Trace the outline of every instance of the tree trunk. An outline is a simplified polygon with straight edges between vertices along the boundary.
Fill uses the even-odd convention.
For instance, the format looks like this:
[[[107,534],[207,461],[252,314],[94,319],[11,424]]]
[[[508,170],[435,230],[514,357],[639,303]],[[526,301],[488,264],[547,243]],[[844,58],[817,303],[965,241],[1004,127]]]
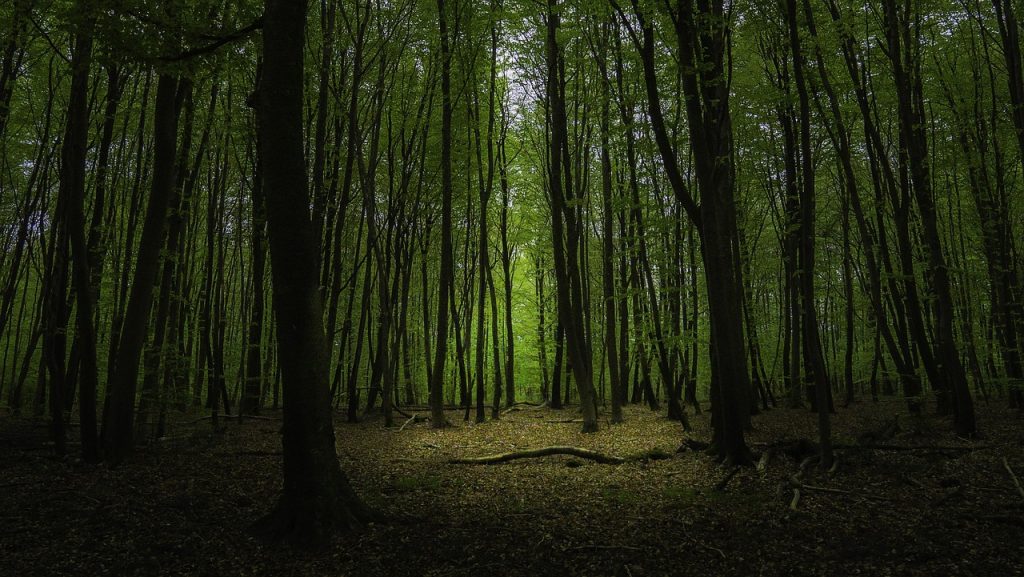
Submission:
[[[329,351],[322,323],[322,303],[318,285],[318,255],[309,212],[309,197],[303,153],[302,116],[303,55],[306,2],[266,0],[263,39],[264,68],[259,89],[260,143],[263,149],[268,231],[279,358],[283,378],[284,409],[282,426],[284,491],[275,508],[256,527],[272,537],[287,539],[298,544],[321,544],[336,530],[358,527],[372,517],[353,491],[337,460],[328,386]]]
[[[136,260],[135,273],[121,329],[113,378],[109,384],[104,412],[102,437],[106,460],[116,465],[125,459],[134,446],[134,423],[135,401],[140,357],[146,337],[154,286],[159,270],[168,210],[173,191],[177,134],[177,120],[175,98],[179,82],[176,76],[163,74],[159,77],[154,114],[154,161],[151,192]]]
[[[437,339],[434,352],[433,372],[429,384],[429,401],[431,408],[431,427],[442,428],[447,424],[443,408],[443,386],[448,347],[449,303],[454,274],[454,262],[452,240],[452,185],[451,154],[452,132],[451,76],[450,72],[451,64],[448,30],[448,20],[445,0],[437,0],[441,55],[442,110],[441,145],[442,200],[441,247],[441,265],[439,273]]]
[[[558,316],[565,332],[565,340],[570,364],[578,386],[583,415],[583,432],[594,432],[598,430],[596,400],[592,377],[592,355],[584,324],[585,313],[580,265],[580,238],[582,231],[577,219],[576,210],[570,203],[575,200],[570,184],[572,180],[571,175],[562,171],[568,160],[564,155],[567,149],[567,122],[564,95],[565,86],[564,67],[557,38],[560,18],[557,0],[548,0],[546,50],[548,68],[546,85],[551,123],[551,143],[548,175],[551,197],[551,209]]]
[[[94,463],[100,458],[96,428],[97,352],[90,259],[85,232],[84,204],[85,190],[86,152],[89,123],[88,98],[88,81],[91,63],[93,14],[85,13],[85,19],[76,32],[74,53],[72,57],[72,85],[68,108],[67,124],[62,152],[61,192],[65,199],[65,218],[63,222],[67,228],[72,260],[72,278],[76,299],[76,315],[79,364],[80,398],[80,424],[83,460]],[[63,453],[63,424],[56,447]],[[55,418],[63,421],[63,405]]]

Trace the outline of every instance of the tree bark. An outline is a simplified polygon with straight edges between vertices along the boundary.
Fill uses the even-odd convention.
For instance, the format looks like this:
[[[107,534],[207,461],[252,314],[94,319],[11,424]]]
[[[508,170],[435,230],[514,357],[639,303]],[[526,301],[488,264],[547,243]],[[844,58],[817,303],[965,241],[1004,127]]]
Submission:
[[[266,0],[263,39],[264,68],[259,89],[260,143],[263,149],[268,231],[279,356],[283,382],[284,408],[282,429],[284,490],[275,508],[255,528],[275,538],[283,538],[298,544],[322,544],[334,531],[358,527],[373,517],[353,491],[337,460],[328,385],[329,352],[322,322],[322,303],[318,283],[318,252],[309,211],[310,201],[303,155],[302,112],[303,62],[306,3],[287,0]]]
[[[442,204],[441,243],[441,264],[439,277],[436,340],[432,370],[429,386],[429,401],[431,408],[431,427],[442,428],[447,424],[443,408],[443,386],[448,349],[449,304],[454,274],[454,264],[452,240],[452,185],[451,154],[452,132],[451,76],[451,58],[449,45],[448,18],[445,0],[437,0],[441,55],[442,113],[441,142]]]
[[[179,82],[177,77],[162,73],[159,78],[154,113],[154,161],[151,191],[136,261],[135,274],[122,323],[113,376],[109,384],[104,411],[102,438],[106,461],[116,465],[127,457],[134,445],[134,423],[135,401],[140,357],[146,336],[154,286],[159,270],[168,210],[173,191],[177,134],[177,117],[175,113],[175,98]]]

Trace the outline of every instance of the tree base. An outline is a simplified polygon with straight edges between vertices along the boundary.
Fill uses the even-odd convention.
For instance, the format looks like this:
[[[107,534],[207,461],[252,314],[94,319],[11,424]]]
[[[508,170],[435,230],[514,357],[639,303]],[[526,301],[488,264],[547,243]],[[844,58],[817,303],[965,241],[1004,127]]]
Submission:
[[[348,499],[339,496],[332,505],[319,500],[303,499],[301,503],[291,503],[286,496],[282,496],[272,510],[249,526],[249,533],[264,541],[271,543],[284,543],[295,547],[315,549],[327,546],[333,536],[362,529],[368,524],[378,520],[379,516],[356,498]]]

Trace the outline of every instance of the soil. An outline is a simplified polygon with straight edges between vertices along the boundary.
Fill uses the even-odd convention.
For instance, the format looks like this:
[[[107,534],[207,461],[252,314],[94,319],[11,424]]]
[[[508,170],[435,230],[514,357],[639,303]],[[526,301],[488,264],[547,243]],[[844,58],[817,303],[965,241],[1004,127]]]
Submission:
[[[754,417],[748,439],[756,453],[778,445],[764,471],[743,467],[720,492],[714,488],[732,472],[698,451],[676,452],[685,438],[680,425],[642,407],[626,407],[624,423],[584,436],[574,411],[523,406],[485,424],[465,423],[460,412],[449,412],[453,427],[434,431],[427,422],[399,420],[390,429],[375,415],[356,425],[336,424],[339,458],[357,490],[386,519],[337,538],[326,549],[310,550],[260,542],[246,528],[271,507],[280,491],[280,414],[265,411],[264,418],[222,421],[223,430],[213,433],[210,421],[178,414],[165,438],[144,447],[118,469],[53,458],[44,421],[0,417],[0,575],[204,575],[443,576],[864,575],[1024,575],[1024,501],[1005,465],[1024,479],[1024,432],[1020,414],[993,404],[978,407],[981,439],[956,439],[946,418],[900,416],[900,431],[879,450],[855,447],[865,431],[881,431],[905,405],[892,401],[857,403],[833,415],[834,440],[850,448],[838,450],[838,466],[829,473],[807,462],[799,500],[794,504],[793,479],[811,448],[779,441],[815,438],[815,416],[805,410],[775,409]],[[550,446],[567,444],[627,459],[623,465],[602,464],[572,456],[544,456],[491,465],[450,464],[448,460]],[[694,439],[708,439],[709,415],[690,415]]]

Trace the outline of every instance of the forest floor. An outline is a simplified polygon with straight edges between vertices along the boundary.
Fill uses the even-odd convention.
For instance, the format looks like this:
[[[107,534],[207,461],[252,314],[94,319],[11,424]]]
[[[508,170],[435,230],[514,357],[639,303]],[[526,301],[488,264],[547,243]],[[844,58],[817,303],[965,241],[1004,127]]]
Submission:
[[[280,415],[224,423],[224,430],[213,435],[209,420],[180,419],[164,441],[140,449],[130,461],[115,469],[51,457],[44,422],[0,416],[0,574],[7,576],[56,575],[131,575],[514,576],[578,575],[639,577],[661,575],[1024,575],[1024,501],[1004,463],[1024,478],[1024,426],[1020,415],[995,402],[977,407],[983,436],[974,442],[955,438],[947,418],[900,416],[901,431],[884,442],[890,449],[839,449],[839,465],[831,474],[809,466],[801,482],[807,484],[793,509],[792,480],[805,456],[793,445],[770,460],[764,471],[743,467],[720,492],[714,488],[731,472],[700,452],[675,452],[685,437],[679,425],[641,407],[627,407],[625,423],[581,435],[575,411],[525,407],[483,424],[466,423],[455,410],[448,414],[455,427],[435,431],[421,421],[386,429],[380,417],[367,418],[359,425],[336,424],[341,464],[364,499],[391,519],[337,538],[327,549],[312,551],[261,543],[245,529],[273,504],[280,487]],[[754,417],[748,440],[757,452],[783,439],[815,438],[815,417],[806,410],[775,409]],[[864,431],[879,430],[905,407],[893,399],[879,403],[859,402],[833,416],[835,442],[853,446]],[[551,456],[485,466],[452,464],[448,460],[547,446],[572,445],[626,458],[624,465],[604,465],[575,457]],[[695,439],[708,439],[709,415],[691,416]]]

